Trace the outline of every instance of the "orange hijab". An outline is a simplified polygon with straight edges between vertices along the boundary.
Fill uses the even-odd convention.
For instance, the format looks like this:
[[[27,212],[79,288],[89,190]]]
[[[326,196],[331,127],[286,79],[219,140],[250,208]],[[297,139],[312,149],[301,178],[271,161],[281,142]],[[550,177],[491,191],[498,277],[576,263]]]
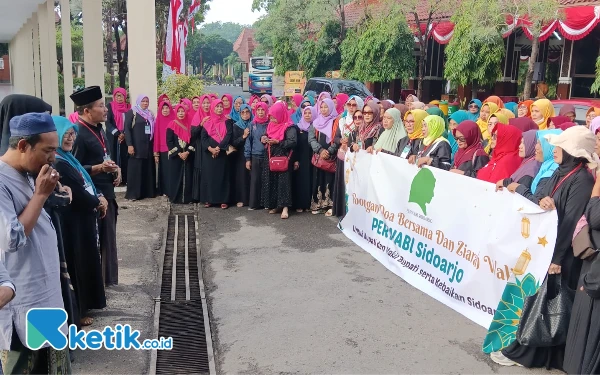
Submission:
[[[504,102],[497,96],[490,96],[482,103],[485,104],[489,102],[495,103],[498,107],[500,109],[504,108]]]

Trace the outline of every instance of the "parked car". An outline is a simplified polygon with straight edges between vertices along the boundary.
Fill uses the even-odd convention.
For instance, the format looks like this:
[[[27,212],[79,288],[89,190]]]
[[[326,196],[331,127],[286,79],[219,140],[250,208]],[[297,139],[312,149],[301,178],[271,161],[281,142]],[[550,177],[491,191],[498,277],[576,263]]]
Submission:
[[[590,107],[600,108],[600,100],[588,99],[571,99],[567,100],[551,100],[555,110],[555,114],[558,115],[563,105],[570,104],[574,106],[576,110],[576,123],[582,125],[586,125],[586,114]]]
[[[308,91],[313,91],[319,94],[325,91],[330,93],[332,97],[340,93],[344,93],[350,96],[355,95],[365,99],[368,96],[372,96],[372,94],[363,83],[355,80],[335,79],[320,77],[315,77],[308,80],[305,87],[304,94]]]

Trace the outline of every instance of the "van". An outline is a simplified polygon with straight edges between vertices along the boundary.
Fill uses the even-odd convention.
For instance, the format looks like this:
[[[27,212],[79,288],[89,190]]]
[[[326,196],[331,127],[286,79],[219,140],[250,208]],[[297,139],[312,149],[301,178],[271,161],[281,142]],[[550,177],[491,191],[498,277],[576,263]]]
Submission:
[[[308,91],[314,91],[317,95],[322,92],[326,92],[330,93],[332,97],[340,93],[344,93],[350,96],[356,95],[362,98],[365,98],[372,95],[372,94],[363,83],[355,80],[335,79],[320,77],[315,77],[308,80],[305,87],[304,94]]]

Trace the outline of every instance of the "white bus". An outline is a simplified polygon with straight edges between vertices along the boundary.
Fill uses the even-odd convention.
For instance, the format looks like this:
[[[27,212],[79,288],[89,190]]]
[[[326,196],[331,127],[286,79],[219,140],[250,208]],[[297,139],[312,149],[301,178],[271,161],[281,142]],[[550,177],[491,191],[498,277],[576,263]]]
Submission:
[[[273,57],[251,57],[248,72],[248,91],[252,94],[272,94],[272,89],[274,70],[275,72]]]

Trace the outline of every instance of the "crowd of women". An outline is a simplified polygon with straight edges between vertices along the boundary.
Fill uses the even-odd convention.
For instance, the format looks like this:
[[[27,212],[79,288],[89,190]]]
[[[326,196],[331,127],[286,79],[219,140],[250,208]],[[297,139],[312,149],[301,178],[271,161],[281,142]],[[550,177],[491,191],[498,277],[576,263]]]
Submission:
[[[159,99],[157,116],[148,109],[148,97],[141,94],[132,110],[126,103],[127,93],[118,88],[109,107],[108,131],[113,137],[110,142],[127,182],[127,199],[141,199],[161,194],[167,195],[172,203],[201,203],[206,207],[264,209],[287,220],[290,210],[343,218],[346,210],[343,162],[349,150],[393,155],[419,167],[428,166],[488,182],[530,200],[545,210],[556,210],[558,215],[558,237],[548,275],[576,291],[567,340],[559,345],[540,347],[523,345],[516,341],[501,352],[492,353],[492,359],[500,364],[563,369],[570,373],[595,373],[600,371],[600,334],[597,329],[600,319],[596,302],[600,295],[600,264],[595,265],[596,253],[574,251],[573,237],[586,235],[592,243],[600,241],[600,181],[594,183],[600,145],[600,108],[588,110],[585,126],[575,124],[575,107],[565,104],[558,115],[548,99],[505,104],[499,97],[491,96],[484,101],[472,100],[466,109],[447,115],[433,102],[427,105],[411,95],[401,104],[375,98],[308,92],[303,95],[294,95],[288,103],[267,95],[251,97],[248,103],[241,97],[205,95],[173,103],[164,93]]]

